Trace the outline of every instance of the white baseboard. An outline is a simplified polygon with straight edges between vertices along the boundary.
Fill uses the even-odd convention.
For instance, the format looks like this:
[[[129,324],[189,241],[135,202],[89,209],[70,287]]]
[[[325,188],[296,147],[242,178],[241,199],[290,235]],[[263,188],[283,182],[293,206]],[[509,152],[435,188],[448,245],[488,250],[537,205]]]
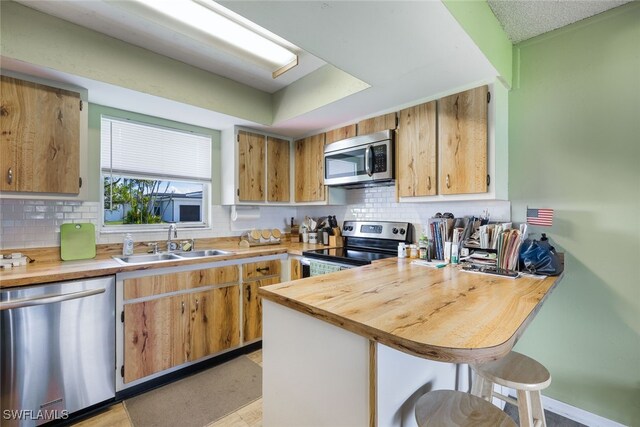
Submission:
[[[626,426],[617,422],[589,412],[585,410],[572,406],[568,404],[543,395],[542,398],[544,409],[590,427],[626,427]],[[506,392],[508,389],[508,395],[515,398],[516,394],[514,389],[502,388]]]

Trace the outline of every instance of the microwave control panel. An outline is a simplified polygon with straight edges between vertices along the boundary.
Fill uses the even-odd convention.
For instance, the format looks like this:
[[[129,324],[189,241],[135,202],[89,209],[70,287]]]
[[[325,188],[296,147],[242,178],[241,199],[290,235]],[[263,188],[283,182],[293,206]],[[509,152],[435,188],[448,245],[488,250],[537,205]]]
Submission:
[[[372,150],[373,152],[374,160],[373,169],[373,173],[379,173],[387,171],[387,148],[384,144],[379,146],[374,146]]]

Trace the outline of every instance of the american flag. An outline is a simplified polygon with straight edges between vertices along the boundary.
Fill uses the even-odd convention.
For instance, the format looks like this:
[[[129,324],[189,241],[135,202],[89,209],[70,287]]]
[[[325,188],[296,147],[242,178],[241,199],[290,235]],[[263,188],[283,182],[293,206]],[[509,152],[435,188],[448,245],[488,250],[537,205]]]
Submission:
[[[527,208],[527,223],[532,225],[547,226],[552,226],[554,210],[546,208],[537,209]]]

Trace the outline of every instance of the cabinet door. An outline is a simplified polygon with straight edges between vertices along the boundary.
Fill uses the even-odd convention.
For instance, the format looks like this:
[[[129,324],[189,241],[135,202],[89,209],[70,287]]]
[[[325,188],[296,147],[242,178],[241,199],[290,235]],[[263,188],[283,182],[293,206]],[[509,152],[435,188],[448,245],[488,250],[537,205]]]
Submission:
[[[325,133],[325,144],[330,144],[330,143],[349,138],[356,136],[356,123],[351,125],[346,126],[336,129],[334,129]]]
[[[487,192],[487,99],[488,87],[484,86],[443,98],[438,101],[438,145],[441,154],[439,184],[440,194],[455,194],[478,193]]]
[[[325,201],[324,172],[324,133],[299,140],[295,142],[295,202],[301,202]]]
[[[396,128],[396,113],[394,112],[364,120],[358,122],[357,129],[357,135],[364,135],[381,131]]]
[[[243,284],[243,332],[244,342],[252,341],[261,338],[262,334],[262,316],[261,299],[258,295],[258,288],[274,284],[281,282],[279,277],[272,278],[257,280],[249,282]]]
[[[190,272],[180,272],[161,275],[148,276],[124,280],[123,286],[124,290],[124,300],[140,298],[183,290],[186,288]]]
[[[240,342],[240,285],[236,284],[225,287],[190,294],[190,316],[188,361],[193,361],[224,350],[239,346]]]
[[[79,142],[80,120],[80,99],[79,94],[38,84],[2,76],[1,81],[0,99],[2,120],[0,138],[2,160],[0,160],[2,184],[0,189],[6,191],[79,194]],[[10,168],[12,177],[11,183],[8,177]]]
[[[165,297],[143,302],[124,305],[124,382],[127,383],[181,364],[186,361],[184,341],[186,322],[186,305],[188,301],[185,296],[179,296]]]
[[[267,137],[267,200],[271,202],[290,202],[290,146],[289,141],[272,137]]]
[[[436,195],[436,101],[427,103],[405,109],[400,112],[397,146],[398,161],[397,175],[399,196],[404,197]]]
[[[302,277],[302,266],[300,260],[295,258],[291,258],[290,261],[290,280],[294,280],[301,279]]]
[[[265,199],[264,191],[265,179],[265,136],[244,131],[238,131],[239,164],[238,166],[239,180],[239,186],[238,199],[241,201],[258,201],[263,202]]]

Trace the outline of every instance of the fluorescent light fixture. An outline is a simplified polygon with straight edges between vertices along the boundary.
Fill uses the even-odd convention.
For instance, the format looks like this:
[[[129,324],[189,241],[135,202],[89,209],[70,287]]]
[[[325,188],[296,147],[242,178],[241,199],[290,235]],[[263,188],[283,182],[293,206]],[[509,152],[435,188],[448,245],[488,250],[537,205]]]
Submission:
[[[197,30],[205,35],[220,48],[234,55],[250,59],[272,69],[273,79],[297,65],[298,58],[296,53],[282,45],[294,46],[284,40],[229,10],[210,0],[136,0],[145,10],[145,14],[152,12],[156,19],[164,23],[172,22],[182,29]]]

